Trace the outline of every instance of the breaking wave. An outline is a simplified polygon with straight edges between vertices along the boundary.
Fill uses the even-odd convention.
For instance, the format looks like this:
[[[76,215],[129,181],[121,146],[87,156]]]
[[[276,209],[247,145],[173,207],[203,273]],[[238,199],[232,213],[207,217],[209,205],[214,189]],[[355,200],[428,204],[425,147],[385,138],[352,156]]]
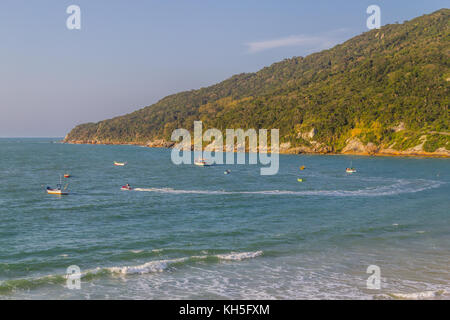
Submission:
[[[202,261],[206,262],[235,261],[240,261],[255,258],[262,255],[264,251],[257,251],[253,252],[234,252],[223,254],[197,256],[193,256],[174,259],[158,260],[150,261],[139,265],[131,266],[100,267],[80,273],[80,278],[87,281],[103,276],[114,275],[122,275],[145,274],[162,272],[173,266],[181,266],[188,263],[193,263]],[[40,286],[51,285],[64,285],[68,279],[68,275],[50,275],[34,278],[28,278],[7,280],[0,283],[0,294],[5,294],[13,292],[17,290],[30,290]]]
[[[390,293],[378,295],[377,294],[374,298],[376,299],[389,300],[424,300],[429,299],[444,298],[442,297],[446,295],[449,293],[445,290],[437,290],[433,291],[425,291],[413,293]]]
[[[215,255],[220,259],[225,260],[238,261],[246,259],[258,257],[264,253],[261,251],[257,251],[255,252],[249,252],[235,253],[225,254]]]

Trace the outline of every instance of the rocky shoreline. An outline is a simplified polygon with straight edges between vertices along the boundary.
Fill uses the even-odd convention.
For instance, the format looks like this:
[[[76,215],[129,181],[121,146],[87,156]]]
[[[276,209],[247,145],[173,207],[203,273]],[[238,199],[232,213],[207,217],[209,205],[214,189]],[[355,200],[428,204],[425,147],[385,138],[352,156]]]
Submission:
[[[280,144],[279,154],[311,154],[334,155],[349,155],[372,156],[389,156],[412,157],[425,157],[446,158],[450,158],[450,151],[444,148],[440,148],[433,152],[426,152],[419,146],[402,151],[396,150],[392,148],[380,146],[370,143],[365,145],[357,139],[351,139],[345,148],[340,152],[334,152],[327,146],[319,143],[310,147],[306,146],[295,147],[291,147],[290,143],[284,143]],[[152,148],[173,148],[176,143],[171,141],[166,141],[161,139],[150,141],[146,143],[136,142],[118,143],[120,142],[109,142],[94,140],[90,141],[78,140],[66,140],[66,139],[61,142],[69,144],[87,144],[110,145],[133,145]],[[236,152],[236,148],[235,146],[234,152]],[[224,150],[225,151],[232,151],[230,150]],[[270,152],[270,147],[268,151]]]

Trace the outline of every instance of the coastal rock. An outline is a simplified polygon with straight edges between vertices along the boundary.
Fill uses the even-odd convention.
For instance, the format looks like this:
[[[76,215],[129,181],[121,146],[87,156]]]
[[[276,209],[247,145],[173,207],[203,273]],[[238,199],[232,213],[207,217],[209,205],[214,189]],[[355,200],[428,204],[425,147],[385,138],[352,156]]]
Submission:
[[[439,148],[432,152],[427,152],[423,150],[423,145],[426,141],[426,136],[421,136],[422,143],[410,149],[401,151],[394,149],[393,145],[386,147],[376,145],[372,143],[365,145],[356,137],[347,140],[347,146],[339,153],[344,154],[375,155],[398,156],[413,156],[450,157],[450,151],[444,147]],[[279,153],[286,154],[323,154],[332,153],[333,149],[331,147],[316,141],[310,141],[311,146],[304,146],[292,147],[290,143],[281,143]],[[175,142],[168,141],[161,139],[150,141],[145,144],[131,143],[133,145],[141,145],[149,147],[168,148],[172,148],[175,146]],[[89,140],[65,140],[64,143],[73,144],[103,144],[122,145],[128,143],[116,143],[107,141]],[[259,152],[271,153],[271,147],[258,147]],[[187,144],[185,150],[193,150],[193,145]],[[227,150],[224,145],[224,151],[236,152],[236,148]]]
[[[366,148],[364,144],[356,137],[354,137],[347,140],[347,145],[343,148],[342,153],[366,153]]]
[[[291,145],[291,143],[289,142],[285,142],[287,143],[281,143],[280,146],[280,152],[286,151],[290,149]]]
[[[157,140],[149,141],[146,146],[149,147],[155,147],[166,148],[170,148],[174,146],[175,144],[175,142],[169,141],[167,141],[163,139],[159,139]]]
[[[297,137],[306,140],[311,140],[317,134],[317,130],[314,128],[313,127],[310,131],[306,132],[299,132]]]
[[[450,155],[450,150],[445,149],[447,148],[442,147],[435,150],[434,154],[439,155],[445,156],[449,157]]]
[[[379,147],[373,143],[369,142],[366,146],[366,152],[369,154],[374,154],[378,153],[379,149]]]
[[[312,146],[311,150],[315,153],[328,153],[332,151],[332,148],[329,146],[323,143],[321,143],[317,141],[310,141],[310,142]]]
[[[385,148],[387,149],[381,148],[378,153],[379,155],[398,156],[414,156],[435,157],[450,157],[450,150],[448,150],[444,148],[440,148],[432,152],[420,151],[422,150],[411,148],[407,150],[401,151],[390,148]]]
[[[347,140],[347,145],[343,148],[342,153],[353,153],[360,154],[373,155],[378,153],[380,149],[380,147],[375,144],[371,142],[370,142],[366,145],[365,145],[356,137],[354,137]]]
[[[427,137],[426,135],[422,135],[419,139],[421,142],[420,144],[406,150],[408,152],[422,152],[423,150],[423,146],[425,143],[427,139]]]

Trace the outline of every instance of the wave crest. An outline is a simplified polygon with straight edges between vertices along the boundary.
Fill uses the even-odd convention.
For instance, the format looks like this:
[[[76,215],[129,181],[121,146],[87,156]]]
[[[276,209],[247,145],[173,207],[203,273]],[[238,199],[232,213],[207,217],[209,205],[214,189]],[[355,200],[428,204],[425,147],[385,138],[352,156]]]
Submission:
[[[399,300],[423,300],[430,299],[439,298],[448,294],[449,293],[445,290],[438,290],[434,291],[427,291],[411,293],[390,293],[379,295],[377,295],[373,298],[378,299],[385,299],[390,300],[394,299]]]
[[[220,254],[215,256],[222,260],[236,261],[240,261],[245,259],[249,259],[257,257],[263,254],[263,251],[258,251],[254,252],[244,252],[240,253]]]
[[[139,265],[129,266],[100,267],[80,273],[80,278],[86,281],[99,277],[112,274],[125,275],[157,273],[162,272],[174,265],[181,265],[187,262],[207,261],[216,262],[221,260],[234,261],[240,261],[245,259],[249,259],[257,257],[263,254],[263,251],[257,251],[253,252],[246,252],[210,255],[184,257],[175,259],[157,260],[150,261]],[[33,289],[39,286],[59,284],[63,286],[69,277],[66,275],[50,275],[36,278],[28,278],[7,280],[0,283],[0,294],[10,293],[16,290],[28,290]]]

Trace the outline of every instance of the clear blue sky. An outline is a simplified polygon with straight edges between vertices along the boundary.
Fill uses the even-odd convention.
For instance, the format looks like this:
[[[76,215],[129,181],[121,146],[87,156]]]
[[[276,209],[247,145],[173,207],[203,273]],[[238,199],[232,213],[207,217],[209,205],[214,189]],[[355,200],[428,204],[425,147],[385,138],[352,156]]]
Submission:
[[[131,1],[119,0],[42,0],[36,1],[14,0],[1,0],[0,8],[0,137],[29,136],[49,136],[62,137],[75,125],[86,122],[94,122],[130,112],[151,104],[169,94],[210,85],[242,72],[252,72],[285,58],[305,55],[331,46],[366,31],[366,8],[372,4],[380,5],[382,12],[382,25],[406,20],[448,6],[448,0],[386,0],[382,1],[348,0],[337,1],[267,0],[135,0]],[[81,30],[67,30],[66,25],[66,9],[71,3],[81,7]]]

